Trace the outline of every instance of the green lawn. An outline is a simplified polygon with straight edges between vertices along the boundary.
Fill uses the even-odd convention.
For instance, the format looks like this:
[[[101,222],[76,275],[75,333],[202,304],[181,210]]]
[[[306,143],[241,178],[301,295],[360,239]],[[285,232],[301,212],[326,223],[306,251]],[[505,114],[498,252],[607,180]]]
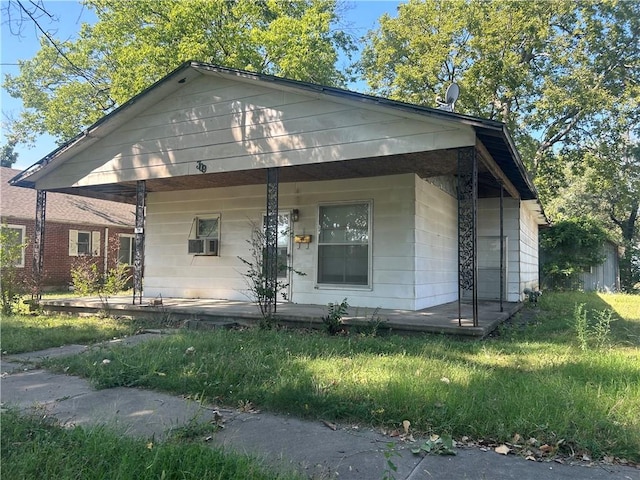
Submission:
[[[134,334],[139,327],[138,323],[132,320],[91,317],[75,317],[64,315],[34,315],[22,314],[2,318],[0,325],[0,340],[3,354],[11,354],[35,351],[58,346],[72,344],[89,344]]]
[[[410,337],[375,337],[365,336],[329,337],[321,333],[281,330],[187,331],[132,348],[116,347],[51,362],[49,367],[88,377],[100,388],[122,385],[153,388],[231,406],[250,403],[261,409],[288,413],[304,417],[396,428],[408,419],[415,434],[438,433],[481,440],[510,441],[516,435],[558,448],[565,453],[587,453],[595,458],[612,456],[640,462],[640,296],[582,294],[576,293],[544,294],[537,308],[527,306],[512,325],[500,328],[498,336],[478,342],[433,335]],[[590,325],[581,343],[574,327],[576,306],[584,303]],[[594,327],[608,309],[613,312],[610,330]]]
[[[292,480],[301,478],[294,474],[289,475],[272,472],[255,459],[245,456],[227,453],[200,443],[170,440],[159,443],[117,435],[104,428],[98,427],[87,429],[80,427],[62,428],[39,416],[22,416],[12,410],[3,410],[1,415],[2,433],[0,439],[2,463],[2,478],[17,480],[22,479],[51,479],[64,480],[87,479],[95,480],[166,479],[273,480]]]

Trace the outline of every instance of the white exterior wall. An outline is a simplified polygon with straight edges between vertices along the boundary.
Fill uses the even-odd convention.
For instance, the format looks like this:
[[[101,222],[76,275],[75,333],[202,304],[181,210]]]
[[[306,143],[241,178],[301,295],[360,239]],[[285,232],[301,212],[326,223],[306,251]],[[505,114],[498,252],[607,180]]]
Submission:
[[[534,213],[522,203],[520,207],[520,240],[519,244],[520,256],[520,271],[519,294],[521,294],[525,288],[535,289],[539,287],[539,261],[538,238],[538,224]]]
[[[292,245],[292,268],[307,274],[303,277],[293,274],[290,300],[295,303],[326,305],[330,302],[339,302],[346,297],[350,305],[368,308],[385,308],[414,309],[414,174],[387,177],[281,184],[279,190],[279,211],[299,210],[299,221],[294,224],[292,234],[313,234],[311,245]],[[266,190],[264,185],[183,191],[149,193],[147,204],[144,293],[148,296],[232,299],[246,301],[246,285],[240,273],[246,269],[237,256],[248,257],[248,239],[250,235],[250,221],[259,223],[265,210]],[[373,278],[371,288],[361,287],[331,288],[317,284],[318,203],[372,201],[372,234],[369,246],[372,251]],[[194,217],[216,213],[221,215],[220,257],[187,255],[187,242]]]
[[[517,199],[509,198],[503,198],[503,233],[505,237],[507,250],[506,257],[507,262],[506,275],[506,301],[515,302],[519,301],[521,292],[520,283],[521,255],[519,250],[521,241],[520,210],[520,203]],[[478,200],[478,237],[499,237],[500,231],[500,198],[486,198]],[[499,292],[499,282],[496,287]],[[537,262],[536,264],[536,276],[537,274]],[[494,281],[500,282],[499,278]]]
[[[457,200],[451,193],[447,193],[430,182],[423,180],[416,176],[415,223],[415,310],[454,301],[458,299],[458,265]]]
[[[352,159],[475,145],[475,134],[472,128],[458,123],[419,117],[408,118],[404,113],[355,102],[344,102],[315,96],[311,93],[281,90],[264,82],[245,82],[236,76],[232,79],[215,76],[202,75],[185,83],[178,89],[127,121],[103,138],[97,137],[89,147],[77,153],[41,178],[36,173],[34,179],[39,189],[108,184],[129,181],[200,174],[198,162],[210,173],[224,172],[280,166],[313,164]]]

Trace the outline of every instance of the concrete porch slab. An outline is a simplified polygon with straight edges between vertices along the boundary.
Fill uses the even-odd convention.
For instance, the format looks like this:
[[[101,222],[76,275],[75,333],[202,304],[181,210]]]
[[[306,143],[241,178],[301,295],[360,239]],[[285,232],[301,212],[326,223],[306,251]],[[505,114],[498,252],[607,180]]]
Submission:
[[[107,309],[98,297],[77,297],[79,298],[46,299],[41,302],[45,311],[72,313],[76,314],[97,313],[108,309],[110,314],[143,318],[160,318],[166,320],[187,322],[193,328],[226,328],[236,325],[248,326],[257,324],[261,317],[257,306],[250,302],[209,299],[163,298],[160,305],[156,298],[142,298],[142,304],[134,305],[131,297],[114,297],[109,299]],[[473,326],[472,305],[462,302],[460,319],[457,301],[416,311],[385,309],[370,309],[350,307],[343,319],[346,328],[363,328],[369,326],[373,320],[381,322],[381,327],[395,333],[438,333],[483,338],[521,309],[522,303],[503,303],[503,311],[500,311],[500,302],[480,301],[478,305],[478,326]],[[279,323],[292,328],[310,328],[319,329],[323,327],[322,319],[327,313],[327,306],[279,303],[276,312]]]

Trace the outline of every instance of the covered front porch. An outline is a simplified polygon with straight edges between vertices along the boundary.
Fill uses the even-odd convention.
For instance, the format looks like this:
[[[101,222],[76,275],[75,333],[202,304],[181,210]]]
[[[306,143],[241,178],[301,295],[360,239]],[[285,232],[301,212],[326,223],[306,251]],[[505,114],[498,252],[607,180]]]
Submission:
[[[204,302],[206,315],[257,320],[257,312],[241,301],[243,284],[241,259],[247,257],[246,239],[251,236],[246,220],[264,226],[263,268],[265,290],[272,291],[278,280],[278,227],[280,214],[290,214],[289,237],[301,237],[294,254],[287,250],[287,266],[307,275],[290,286],[293,304],[276,306],[282,322],[320,324],[327,302],[345,298],[362,307],[346,320],[367,322],[365,307],[386,306],[377,314],[391,325],[396,319],[405,330],[440,331],[465,328],[481,337],[509,316],[510,307],[480,299],[520,300],[523,290],[537,285],[537,225],[546,221],[533,186],[505,126],[501,123],[336,89],[193,62],[187,63],[113,112],[12,180],[12,184],[38,190],[33,266],[38,278],[43,270],[43,244],[47,190],[135,203],[136,215],[133,266],[134,303],[139,314],[150,309],[148,300],[164,295],[163,309],[175,308],[174,315],[199,316]],[[169,297],[208,298],[203,300],[173,300]],[[122,312],[135,309],[123,300]]]
[[[345,328],[357,330],[370,327],[379,322],[380,330],[400,334],[412,334],[431,333],[461,335],[476,338],[484,338],[523,307],[521,302],[502,302],[502,312],[500,301],[479,301],[477,307],[477,325],[474,326],[474,310],[472,302],[462,302],[459,309],[458,302],[448,303],[416,311],[389,309],[373,309],[350,307],[347,315],[343,317]],[[251,302],[208,299],[173,298],[144,298],[140,304],[132,304],[131,297],[115,297],[108,300],[108,307],[110,315],[161,319],[169,324],[197,328],[209,328],[258,325],[262,317],[256,305]],[[323,329],[322,319],[327,313],[327,306],[287,303],[278,303],[276,314],[277,322],[285,327],[298,328]],[[65,312],[76,314],[98,313],[105,310],[105,306],[98,297],[81,298],[42,299],[41,304],[45,311]]]

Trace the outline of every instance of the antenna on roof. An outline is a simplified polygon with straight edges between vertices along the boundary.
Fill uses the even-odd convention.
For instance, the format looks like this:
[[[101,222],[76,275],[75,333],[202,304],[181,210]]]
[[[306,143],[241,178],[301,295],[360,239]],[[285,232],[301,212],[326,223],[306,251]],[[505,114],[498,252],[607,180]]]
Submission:
[[[453,112],[455,107],[455,103],[458,98],[460,91],[459,87],[456,83],[452,83],[447,89],[445,97],[445,101],[443,102],[440,97],[436,97],[437,108],[446,111]]]

